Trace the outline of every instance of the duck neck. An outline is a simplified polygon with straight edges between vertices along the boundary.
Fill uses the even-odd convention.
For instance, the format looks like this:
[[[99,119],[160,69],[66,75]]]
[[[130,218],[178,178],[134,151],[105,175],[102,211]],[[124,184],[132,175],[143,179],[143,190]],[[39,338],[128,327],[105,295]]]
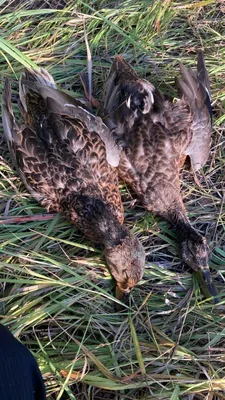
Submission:
[[[179,210],[175,210],[172,214],[171,212],[166,218],[173,226],[177,234],[179,242],[181,243],[187,240],[195,242],[202,238],[202,236],[192,227],[190,222],[183,209]]]
[[[122,225],[119,222],[115,216],[111,211],[109,206],[100,199],[80,194],[71,194],[69,199],[66,198],[62,207],[68,218],[77,225],[82,232],[89,238],[94,241],[102,244],[106,247],[113,247],[120,243],[121,239],[124,239],[128,234],[128,230]]]

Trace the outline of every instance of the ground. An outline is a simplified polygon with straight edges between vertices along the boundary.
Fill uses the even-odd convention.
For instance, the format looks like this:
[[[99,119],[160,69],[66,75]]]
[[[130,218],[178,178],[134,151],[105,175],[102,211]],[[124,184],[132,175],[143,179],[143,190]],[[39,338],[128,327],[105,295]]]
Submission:
[[[117,399],[172,400],[225,399],[225,319],[223,310],[202,298],[196,279],[182,267],[175,233],[168,224],[144,211],[129,188],[120,183],[126,214],[126,224],[138,235],[146,250],[147,262],[143,280],[132,292],[129,301],[122,312],[117,313],[113,281],[107,269],[101,248],[87,241],[76,228],[59,215],[48,216],[26,191],[12,165],[5,143],[1,139],[0,166],[0,267],[1,293],[0,312],[2,321],[35,355],[46,383],[48,399],[72,399],[83,400]],[[196,184],[191,173],[185,168],[182,173],[182,191],[189,216],[194,226],[206,235],[211,252],[211,266],[223,304],[225,300],[224,282],[225,270],[224,142],[225,100],[225,8],[224,1],[208,0],[173,2],[169,0],[97,1],[2,1],[0,3],[0,88],[5,74],[14,80],[14,99],[18,90],[17,79],[24,66],[36,65],[46,67],[61,87],[76,96],[82,97],[83,93],[78,73],[86,69],[87,61],[84,33],[86,29],[92,55],[94,92],[99,99],[114,54],[120,53],[132,64],[140,75],[167,92],[174,94],[174,78],[178,73],[178,62],[195,67],[197,49],[205,51],[206,62],[210,77],[214,117],[213,140],[211,154],[206,166],[198,175],[200,186]]]

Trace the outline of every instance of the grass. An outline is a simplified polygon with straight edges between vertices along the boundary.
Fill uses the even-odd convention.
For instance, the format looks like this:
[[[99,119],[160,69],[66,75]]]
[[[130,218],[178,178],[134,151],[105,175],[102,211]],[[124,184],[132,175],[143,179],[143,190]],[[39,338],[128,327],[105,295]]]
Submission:
[[[166,222],[155,218],[133,201],[130,189],[120,184],[125,207],[127,225],[137,233],[146,250],[147,260],[144,278],[132,292],[128,303],[120,313],[116,312],[113,282],[107,269],[101,248],[89,242],[60,215],[47,215],[25,190],[11,164],[6,146],[2,140],[0,157],[0,279],[2,292],[0,303],[1,320],[35,355],[46,383],[48,399],[67,400],[111,399],[210,400],[225,399],[225,312],[202,298],[195,278],[182,268],[175,234]],[[165,90],[174,90],[174,77],[178,70],[178,60],[194,67],[198,47],[204,49],[211,83],[214,112],[214,124],[212,150],[208,163],[198,176],[202,187],[198,188],[188,170],[182,172],[183,194],[189,215],[195,227],[206,233],[211,251],[211,264],[221,297],[221,304],[224,304],[225,256],[224,156],[225,90],[225,49],[224,45],[225,9],[223,2],[214,0],[185,1],[131,0],[114,2],[109,0],[75,1],[50,0],[40,1],[0,1],[0,84],[5,74],[17,81],[24,66],[45,66],[60,86],[77,96],[83,96],[78,74],[86,68],[86,50],[84,36],[84,20],[93,58],[94,92],[100,97],[103,83],[108,73],[112,57],[117,53],[122,53],[141,75]]]

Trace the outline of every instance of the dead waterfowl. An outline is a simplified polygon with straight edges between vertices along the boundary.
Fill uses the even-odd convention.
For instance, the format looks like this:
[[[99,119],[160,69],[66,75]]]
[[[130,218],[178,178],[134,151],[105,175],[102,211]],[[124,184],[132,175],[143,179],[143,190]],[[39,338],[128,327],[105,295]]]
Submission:
[[[136,73],[121,56],[116,56],[113,62],[106,85],[106,91],[104,109],[106,124],[112,129],[117,140],[122,148],[122,151],[118,168],[120,178],[131,186],[146,209],[168,220],[174,228],[178,236],[183,261],[196,272],[199,279],[203,278],[208,291],[208,296],[214,296],[214,301],[217,302],[216,291],[209,269],[209,251],[205,237],[199,234],[191,225],[186,213],[181,194],[179,172],[187,156],[189,156],[193,171],[200,169],[205,163],[208,158],[210,150],[212,113],[211,109],[209,80],[204,61],[204,56],[201,51],[198,56],[197,73],[180,64],[181,78],[176,80],[181,98],[175,102],[165,99],[162,93],[146,80],[140,79]]]
[[[19,93],[24,124],[20,124],[16,122],[13,114],[11,100],[11,92],[9,80],[5,79],[2,101],[2,113],[4,134],[9,147],[12,159],[26,188],[39,203],[49,211],[61,212],[89,238],[104,245],[106,259],[111,272],[117,283],[117,294],[126,293],[142,278],[145,262],[144,250],[137,237],[123,225],[124,215],[122,203],[118,187],[118,173],[116,167],[119,161],[119,151],[107,128],[100,119],[95,117],[84,108],[83,104],[57,89],[52,77],[44,68],[37,71],[27,69],[20,79]]]

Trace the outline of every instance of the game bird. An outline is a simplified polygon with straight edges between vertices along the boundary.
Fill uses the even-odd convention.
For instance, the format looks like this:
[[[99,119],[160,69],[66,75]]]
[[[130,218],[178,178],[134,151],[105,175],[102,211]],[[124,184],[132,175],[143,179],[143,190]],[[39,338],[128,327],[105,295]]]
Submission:
[[[53,78],[44,68],[37,70],[26,70],[21,77],[19,87],[19,95],[23,120],[21,124],[15,120],[12,108],[11,97],[11,90],[9,80],[5,79],[2,101],[2,115],[5,138],[8,144],[12,160],[24,184],[33,197],[48,211],[61,212],[85,234],[87,238],[104,246],[105,257],[112,275],[115,279],[117,284],[116,294],[119,298],[123,293],[127,293],[136,285],[143,275],[145,263],[145,255],[144,250],[139,240],[124,224],[124,213],[118,185],[118,175],[119,151],[111,134],[100,118],[96,117],[86,110],[83,104],[57,88]]]
[[[205,65],[203,52],[198,52],[197,73],[180,63],[180,72],[181,76],[176,82],[180,99],[176,101],[167,98],[147,80],[140,78],[134,70],[121,56],[117,55],[114,59],[106,84],[104,107],[105,122],[110,129],[122,150],[118,170],[120,178],[132,187],[140,201],[147,210],[166,219],[173,226],[179,240],[182,260],[195,271],[199,279],[203,281],[209,296],[213,296],[216,303],[216,290],[209,269],[209,251],[206,239],[192,227],[186,213],[181,194],[179,172],[187,156],[189,156],[192,170],[197,171],[206,163],[210,150],[212,123],[212,115],[209,80]]]

